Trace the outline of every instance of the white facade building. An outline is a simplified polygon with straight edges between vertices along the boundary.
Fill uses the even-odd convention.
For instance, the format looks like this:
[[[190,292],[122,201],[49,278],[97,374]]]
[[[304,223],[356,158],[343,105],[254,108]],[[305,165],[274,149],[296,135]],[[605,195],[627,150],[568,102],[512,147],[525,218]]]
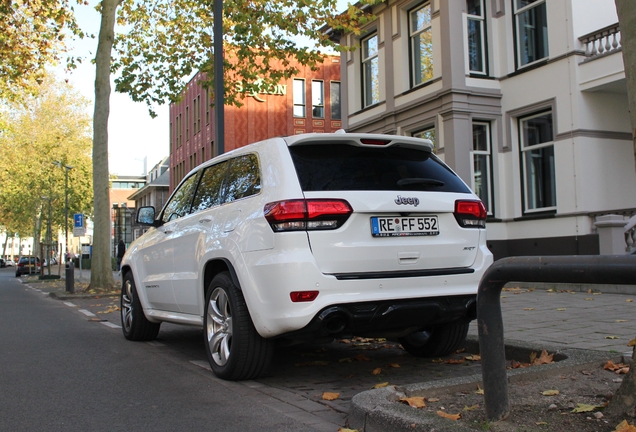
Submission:
[[[489,210],[488,243],[496,258],[513,255],[599,254],[599,238],[595,223],[598,217],[614,213],[624,220],[636,213],[636,171],[617,16],[614,0],[388,0],[370,9],[378,18],[367,25],[361,35],[330,33],[333,40],[359,49],[343,54],[342,77],[343,127],[350,132],[375,132],[428,137],[434,140],[437,154],[461,176],[483,200]]]

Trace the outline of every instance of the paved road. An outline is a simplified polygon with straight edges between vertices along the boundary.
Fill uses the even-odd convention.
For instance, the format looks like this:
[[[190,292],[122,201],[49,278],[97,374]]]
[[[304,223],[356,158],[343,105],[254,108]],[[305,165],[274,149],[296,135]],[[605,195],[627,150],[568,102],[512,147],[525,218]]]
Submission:
[[[125,341],[121,335],[117,298],[75,298],[71,300],[58,301],[75,320],[91,323],[108,335],[105,345],[115,344],[124,356],[141,345],[148,355],[180,365],[188,371],[197,367],[206,381],[215,382],[240,395],[247,391],[252,401],[314,430],[335,431],[345,424],[351,398],[356,394],[382,382],[400,385],[480,373],[480,364],[465,361],[461,365],[414,358],[406,353],[396,344],[385,341],[359,339],[351,341],[299,346],[278,349],[270,376],[258,380],[239,383],[225,383],[216,379],[208,368],[200,330],[163,323],[157,342],[137,344]],[[626,343],[636,335],[636,318],[634,302],[629,302],[635,295],[548,292],[544,290],[509,289],[501,294],[506,338],[534,342],[539,350],[544,343],[565,345],[572,347],[624,353],[630,351]],[[44,296],[50,291],[44,283],[29,283],[28,292],[43,302],[57,302]],[[341,396],[335,401],[322,400],[323,392],[338,392]],[[470,333],[476,336],[476,325],[472,324]],[[454,355],[454,359],[459,359],[467,354]],[[379,368],[379,375],[372,374]]]

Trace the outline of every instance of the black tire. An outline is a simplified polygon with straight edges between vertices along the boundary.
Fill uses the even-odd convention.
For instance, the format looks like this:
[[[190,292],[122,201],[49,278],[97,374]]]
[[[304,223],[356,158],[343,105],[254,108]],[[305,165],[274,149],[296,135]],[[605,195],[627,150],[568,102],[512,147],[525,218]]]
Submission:
[[[138,297],[132,273],[129,272],[124,276],[123,280],[120,298],[121,320],[123,333],[126,339],[134,341],[148,341],[156,339],[160,328],[160,323],[152,323],[145,317],[142,306]]]
[[[215,375],[222,379],[232,381],[254,379],[266,373],[270,365],[274,350],[273,342],[260,336],[254,327],[241,290],[235,285],[228,272],[223,272],[214,277],[207,291],[204,318],[204,341],[210,365]]]
[[[411,354],[417,357],[439,357],[449,355],[461,348],[464,345],[469,327],[469,323],[459,322],[455,322],[438,326],[426,331],[416,332],[403,338],[400,338],[399,341],[404,349]]]

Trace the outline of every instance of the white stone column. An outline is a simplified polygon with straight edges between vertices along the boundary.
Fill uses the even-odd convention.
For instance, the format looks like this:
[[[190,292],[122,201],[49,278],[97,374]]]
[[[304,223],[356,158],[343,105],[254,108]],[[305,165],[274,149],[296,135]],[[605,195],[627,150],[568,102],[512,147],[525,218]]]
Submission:
[[[612,214],[607,215],[598,216],[594,224],[597,229],[599,236],[599,245],[600,255],[622,255],[626,253],[626,246],[624,234],[624,229],[626,222],[623,216]]]

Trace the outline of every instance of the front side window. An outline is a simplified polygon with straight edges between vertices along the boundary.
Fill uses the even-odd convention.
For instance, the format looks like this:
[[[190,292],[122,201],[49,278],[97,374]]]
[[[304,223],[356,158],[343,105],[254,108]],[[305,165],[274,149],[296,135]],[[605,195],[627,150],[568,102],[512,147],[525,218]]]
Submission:
[[[481,199],[489,214],[492,214],[493,209],[492,202],[492,193],[491,178],[492,161],[490,135],[490,124],[485,122],[473,122],[472,128],[473,134],[473,139],[471,155],[473,171],[472,182],[472,188],[475,193]]]
[[[324,118],[324,81],[312,81],[312,118]]]
[[[485,41],[485,19],[484,0],[467,0],[467,28],[469,69],[470,73],[482,74],[486,74]]]
[[[363,107],[367,107],[380,102],[379,68],[379,58],[378,37],[377,33],[362,40],[362,73],[363,95]]]
[[[229,170],[227,185],[224,198],[224,202],[229,202],[255,195],[259,193],[261,189],[260,176],[260,172],[258,158],[255,154],[250,154],[237,157],[231,160],[231,164]]]
[[[428,127],[428,128],[412,133],[412,136],[417,138],[426,139],[430,140],[433,144],[433,152],[435,153],[437,148],[436,141],[436,137],[435,128],[433,127]]]
[[[520,119],[522,170],[525,206],[526,211],[554,210],[556,206],[556,187],[552,113],[547,112]]]
[[[162,222],[168,222],[184,216],[190,213],[193,196],[199,179],[199,173],[195,173],[185,180],[181,185],[174,193],[163,211],[162,218]]]
[[[305,81],[302,79],[293,79],[293,117],[305,117]]]
[[[340,91],[340,82],[331,81],[330,86],[330,96],[331,118],[333,120],[341,120],[341,114]]]
[[[409,28],[411,53],[410,60],[411,65],[412,85],[416,86],[433,78],[433,52],[430,2],[409,12]]]
[[[515,14],[517,46],[517,59],[519,67],[538,61],[548,56],[548,38],[546,0],[514,0]]]

